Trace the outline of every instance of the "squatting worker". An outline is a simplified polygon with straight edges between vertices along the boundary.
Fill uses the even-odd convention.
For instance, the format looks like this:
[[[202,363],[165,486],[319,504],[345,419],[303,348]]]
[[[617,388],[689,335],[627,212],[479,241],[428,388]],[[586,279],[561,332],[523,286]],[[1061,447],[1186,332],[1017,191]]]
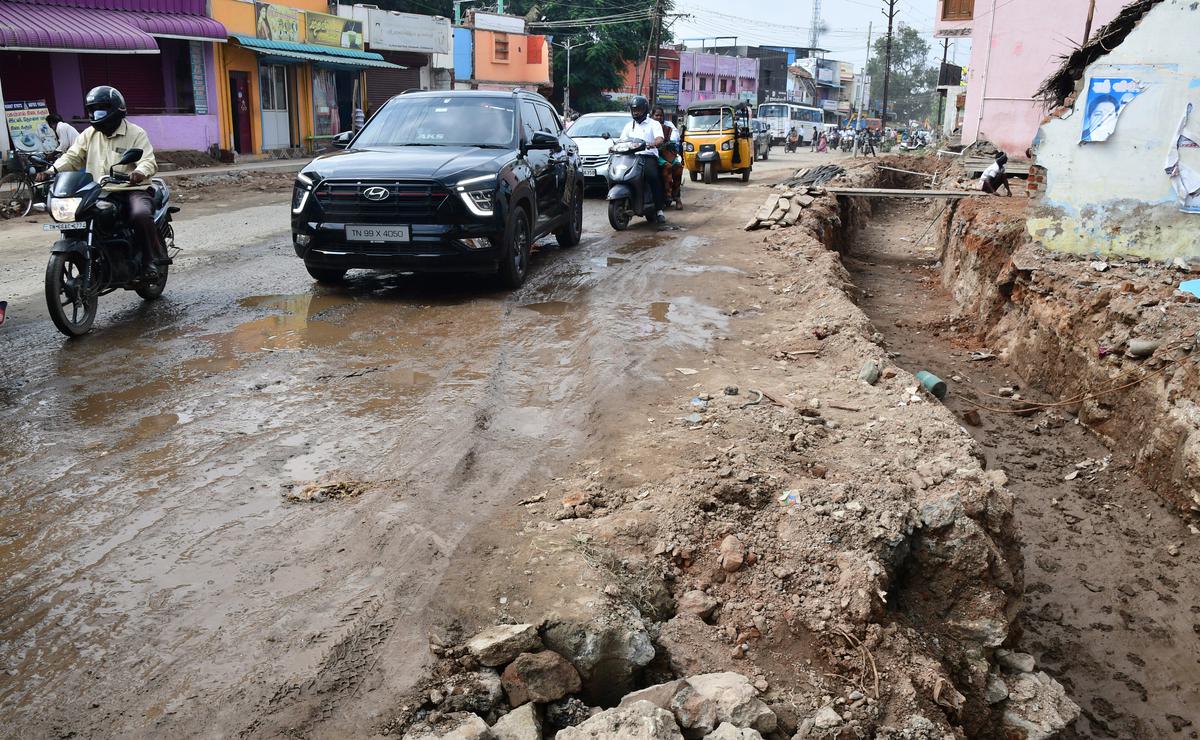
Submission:
[[[656,221],[661,224],[665,222],[664,208],[665,202],[664,190],[660,173],[657,164],[658,148],[664,141],[664,134],[661,124],[649,117],[649,101],[643,96],[635,96],[629,104],[632,119],[623,129],[621,139],[643,140],[648,148],[638,156],[654,156],[654,162],[645,168],[646,175],[645,180],[651,190],[656,211]]]
[[[111,167],[130,149],[142,149],[143,155],[136,164],[117,167],[115,171],[128,173],[130,186],[113,192],[114,201],[124,201],[126,215],[142,248],[144,271],[143,276],[152,281],[159,276],[156,268],[170,263],[161,237],[154,223],[152,193],[147,181],[158,171],[153,149],[145,130],[126,120],[126,105],[122,93],[110,86],[98,86],[89,91],[85,100],[85,109],[91,126],[79,135],[72,146],[54,163],[51,169],[38,175],[39,181],[59,172],[84,169],[97,179],[108,174]]]
[[[1005,152],[1001,151],[996,154],[994,163],[985,169],[981,177],[981,191],[998,196],[1000,187],[1002,187],[1007,191],[1007,195],[1011,198],[1012,194],[1005,168],[1008,159]]]
[[[58,142],[57,152],[65,152],[71,147],[79,136],[79,132],[72,126],[64,121],[61,116],[51,113],[45,119],[47,123],[54,132]]]

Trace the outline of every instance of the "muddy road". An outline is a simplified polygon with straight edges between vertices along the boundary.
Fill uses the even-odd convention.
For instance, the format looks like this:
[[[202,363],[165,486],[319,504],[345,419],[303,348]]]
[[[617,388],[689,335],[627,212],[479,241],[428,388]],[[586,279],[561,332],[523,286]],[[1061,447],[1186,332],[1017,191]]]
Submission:
[[[63,341],[24,278],[10,282],[11,320],[0,335],[0,585],[0,717],[7,736],[365,734],[426,660],[427,629],[419,620],[455,551],[522,494],[551,478],[639,403],[677,353],[703,351],[727,318],[696,295],[731,269],[700,258],[714,229],[745,220],[739,204],[761,203],[764,190],[727,180],[710,187],[687,183],[688,210],[670,214],[675,229],[658,232],[642,222],[619,236],[610,230],[599,199],[588,200],[583,245],[561,252],[550,242],[536,253],[529,282],[517,293],[497,292],[487,280],[353,273],[344,288],[317,288],[294,256],[286,232],[263,222],[272,204],[257,195],[244,210],[211,208],[180,224],[181,246],[190,232],[206,237],[205,248],[184,255],[161,302],[146,306],[130,294],[104,297],[94,333],[78,341]],[[290,503],[284,495],[314,481],[365,483],[358,496],[318,503]],[[779,154],[755,171],[758,183],[831,156]],[[4,275],[25,276],[44,265],[44,255],[26,250],[5,258]],[[286,191],[272,207],[286,209]]]

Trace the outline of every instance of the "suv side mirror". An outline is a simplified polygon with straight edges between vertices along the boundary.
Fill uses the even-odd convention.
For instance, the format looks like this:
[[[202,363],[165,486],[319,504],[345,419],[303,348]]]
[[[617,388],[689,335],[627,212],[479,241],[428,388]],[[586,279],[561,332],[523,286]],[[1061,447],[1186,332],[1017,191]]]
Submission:
[[[331,146],[336,149],[343,149],[347,148],[353,136],[353,132],[347,131],[334,135],[331,141]]]
[[[528,149],[533,150],[542,150],[557,151],[561,150],[561,145],[558,139],[554,134],[544,131],[537,131],[533,133],[532,138],[528,145]]]

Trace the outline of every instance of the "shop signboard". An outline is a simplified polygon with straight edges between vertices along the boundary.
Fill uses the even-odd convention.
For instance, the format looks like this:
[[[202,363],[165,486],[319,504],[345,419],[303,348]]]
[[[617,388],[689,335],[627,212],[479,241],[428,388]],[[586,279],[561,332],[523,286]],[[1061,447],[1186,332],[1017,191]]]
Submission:
[[[451,54],[450,42],[451,30],[449,19],[430,16],[396,13],[371,9],[368,18],[368,37],[372,50],[387,50],[413,52],[429,54]]]
[[[208,114],[207,86],[205,72],[204,53],[202,42],[190,41],[190,50],[191,81],[193,90],[194,112],[201,115]]]
[[[310,11],[305,13],[306,21],[306,39],[307,43],[359,50],[364,49],[363,25],[361,21]]]
[[[49,112],[45,99],[34,101],[9,101],[4,104],[9,134],[17,150],[24,152],[45,152],[54,151],[58,144],[56,136],[45,120]]]
[[[657,83],[656,94],[656,103],[668,106],[677,106],[679,102],[679,81],[671,79],[662,79],[660,78]]]
[[[293,8],[265,3],[255,3],[256,19],[256,37],[264,39],[289,42],[299,42],[299,11]]]
[[[476,11],[473,15],[473,25],[476,30],[487,30],[505,33],[523,34],[526,32],[525,19],[521,17]]]

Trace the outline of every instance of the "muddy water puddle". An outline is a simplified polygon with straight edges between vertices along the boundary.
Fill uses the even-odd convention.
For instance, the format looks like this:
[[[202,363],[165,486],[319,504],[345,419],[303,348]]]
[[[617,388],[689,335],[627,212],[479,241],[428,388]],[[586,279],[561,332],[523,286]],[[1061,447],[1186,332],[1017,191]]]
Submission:
[[[961,419],[972,409],[980,415],[981,426],[963,425],[983,447],[988,467],[1005,470],[1017,501],[1016,517],[1024,558],[1025,594],[1021,612],[1012,632],[1015,646],[1036,656],[1038,667],[1058,679],[1083,711],[1068,737],[1105,738],[1196,737],[1200,724],[1200,551],[1187,529],[1135,475],[1130,461],[1111,451],[1063,410],[1048,410],[1027,417],[981,410],[976,406],[996,407],[999,388],[1024,384],[999,361],[972,362],[969,351],[983,348],[971,337],[950,327],[951,301],[931,266],[935,258],[913,245],[929,223],[925,214],[883,210],[861,234],[847,263],[856,285],[868,293],[859,303],[885,338],[885,347],[899,354],[894,361],[912,372],[927,369],[950,383],[946,406]],[[1032,388],[1020,388],[1022,398],[1036,402],[1055,401]]]

